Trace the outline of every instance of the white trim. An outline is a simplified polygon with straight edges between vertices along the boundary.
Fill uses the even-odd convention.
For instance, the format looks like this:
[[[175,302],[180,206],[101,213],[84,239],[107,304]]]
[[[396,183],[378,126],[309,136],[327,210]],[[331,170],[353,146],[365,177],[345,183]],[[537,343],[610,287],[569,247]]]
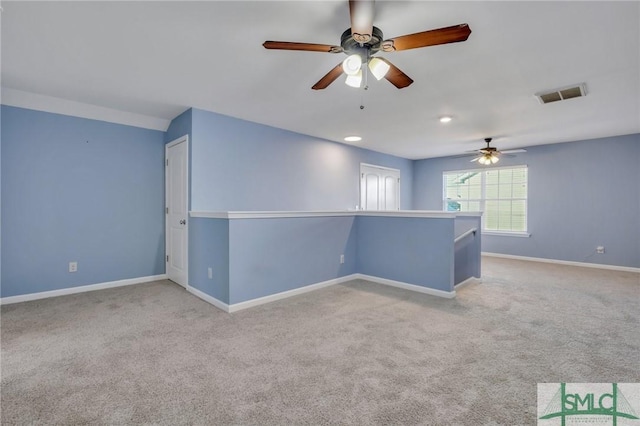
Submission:
[[[227,304],[199,290],[193,286],[187,285],[186,289],[188,292],[201,299],[226,312],[230,312],[230,306]]]
[[[458,217],[481,217],[483,214],[484,213],[480,211],[476,212],[472,212],[468,211],[469,212],[455,212],[457,218]]]
[[[394,217],[442,218],[454,218],[458,216],[471,216],[480,217],[482,213],[476,213],[466,212],[462,214],[458,212],[428,211],[409,210],[405,211],[353,211],[346,210],[342,211],[302,211],[298,212],[292,211],[220,211],[216,212],[204,211],[189,211],[189,217],[224,219],[251,219],[274,218],[320,217],[351,216],[371,216]]]
[[[70,116],[91,119],[120,124],[161,131],[166,131],[169,125],[171,120],[98,106],[55,97],[47,96],[30,92],[7,88],[2,88],[2,104],[10,106],[65,115]]]
[[[42,292],[19,295],[0,298],[0,305],[4,305],[41,299],[61,296],[106,289],[138,284],[162,280],[167,280],[167,274],[161,274],[159,275],[150,276],[107,282],[87,285]]]
[[[425,287],[407,283],[373,276],[358,273],[354,274],[356,278],[394,287],[435,296],[446,298],[454,298],[456,294],[455,290],[451,291],[446,291]]]
[[[413,218],[411,217],[424,218],[455,218],[458,214],[455,212],[431,211],[405,211],[401,210],[397,211],[385,211],[381,210],[377,211],[370,210],[366,211],[360,211],[356,214],[359,216],[374,216],[397,217],[406,217]]]
[[[457,290],[461,288],[465,287],[471,284],[475,283],[479,284],[482,283],[482,279],[478,277],[474,277],[472,276],[461,282],[453,286]]]
[[[528,238],[532,235],[531,234],[526,232],[506,231],[484,231],[484,230],[481,232],[483,236],[504,236],[511,237]]]
[[[321,282],[274,294],[238,303],[233,304],[229,306],[229,312],[234,312],[245,309],[283,299],[313,291],[326,287],[347,282],[356,279],[354,276],[358,274],[353,274]]]
[[[229,219],[251,219],[274,218],[285,218],[308,217],[321,217],[344,216],[354,216],[355,212],[345,211],[309,211],[305,212],[283,211],[240,211],[218,212],[194,211],[190,211],[190,217]]]
[[[189,214],[190,217],[201,218],[225,219],[229,219],[229,215],[228,212],[218,212],[196,211],[190,211]]]
[[[362,166],[384,170],[389,171],[397,171],[400,175],[400,169],[393,168],[389,167],[382,166],[368,163],[360,163],[360,171],[362,174]]]
[[[472,234],[475,235],[477,231],[477,228],[472,228],[468,230],[454,239],[454,244],[460,241],[466,237],[467,236]]]
[[[168,142],[165,146],[165,154],[167,151],[167,149],[172,147],[182,142],[187,142],[188,144],[189,135],[187,134],[184,135],[179,137],[170,142]]]
[[[187,266],[185,269],[185,282],[183,287],[188,288],[189,278],[189,219],[188,221],[190,202],[190,162],[189,135],[187,134],[173,140],[165,145],[165,213],[165,256],[168,252],[169,230],[169,224],[167,217],[168,202],[167,197],[169,184],[168,179],[168,167],[166,167],[169,154],[169,149],[181,143],[186,143],[186,166],[185,197],[186,204],[185,209],[186,213],[185,238],[185,262]],[[165,270],[168,276],[168,263],[165,258]],[[177,284],[182,286],[182,284],[178,283]]]
[[[250,300],[229,305],[191,286],[187,286],[187,291],[218,308],[226,312],[231,313],[261,305],[317,290],[334,285],[341,284],[358,279],[372,282],[439,297],[450,298],[454,298],[456,294],[455,291],[448,292],[406,283],[372,276],[358,273],[354,273],[349,275],[313,284]],[[467,281],[474,280],[478,281],[480,279],[472,277],[455,287],[459,288],[462,284],[466,285]]]
[[[466,169],[454,170],[445,170],[441,173],[460,173],[477,172],[481,172],[489,170],[495,170],[508,169],[521,168],[523,167],[528,168],[528,164],[515,164],[517,165],[501,166],[491,166],[487,167]],[[477,154],[471,153],[470,152],[469,158]],[[487,147],[482,147],[485,148]]]
[[[629,272],[640,273],[640,268],[622,266],[590,263],[584,262],[568,261],[542,258],[521,256],[487,252],[481,252],[482,256],[501,258],[536,262],[557,264],[590,268],[612,270]]]

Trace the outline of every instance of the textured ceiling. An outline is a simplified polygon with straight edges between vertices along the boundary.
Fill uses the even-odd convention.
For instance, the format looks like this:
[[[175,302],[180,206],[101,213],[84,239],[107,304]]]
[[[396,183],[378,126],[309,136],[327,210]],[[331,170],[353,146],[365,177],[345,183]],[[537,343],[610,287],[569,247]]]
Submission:
[[[499,149],[504,149],[640,132],[640,2],[475,2],[377,1],[375,23],[387,38],[467,22],[473,31],[467,42],[383,54],[416,81],[400,91],[386,81],[370,80],[368,91],[350,88],[340,79],[323,91],[311,91],[311,86],[344,58],[344,54],[265,50],[261,44],[266,40],[275,40],[338,44],[341,33],[349,27],[348,1],[117,2],[2,2],[2,87],[45,95],[169,120],[191,106],[339,142],[352,133],[364,137],[355,145],[412,159],[457,154],[483,146],[482,138],[492,136]],[[539,104],[533,93],[583,82],[587,85],[588,96],[545,105]],[[445,126],[437,120],[441,115],[452,115],[454,120]]]

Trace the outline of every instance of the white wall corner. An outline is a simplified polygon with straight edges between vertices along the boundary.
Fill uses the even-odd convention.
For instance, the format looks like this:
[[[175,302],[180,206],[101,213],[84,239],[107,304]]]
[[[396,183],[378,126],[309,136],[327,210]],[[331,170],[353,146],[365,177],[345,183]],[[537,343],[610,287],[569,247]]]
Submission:
[[[356,278],[381,284],[416,292],[450,299],[456,296],[455,290],[451,291],[447,291],[426,287],[393,280],[373,276],[362,274],[355,274]]]
[[[465,280],[455,285],[454,288],[457,290],[472,284],[478,284],[482,283],[482,279],[479,277],[470,277]]]
[[[187,285],[186,289],[190,293],[197,297],[226,312],[231,312],[229,305],[203,292],[192,286]]]

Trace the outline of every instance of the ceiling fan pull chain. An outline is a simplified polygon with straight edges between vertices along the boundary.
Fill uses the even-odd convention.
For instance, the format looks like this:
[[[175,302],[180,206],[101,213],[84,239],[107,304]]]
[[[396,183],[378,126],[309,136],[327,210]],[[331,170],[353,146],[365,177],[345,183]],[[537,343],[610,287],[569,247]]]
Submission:
[[[364,85],[363,89],[368,91],[368,80],[369,70],[369,66],[368,66],[371,59],[370,54],[370,49],[367,49],[367,55],[366,62],[363,67],[364,69]]]
[[[367,64],[368,64],[370,57],[369,58],[369,53],[367,50],[367,56],[365,64],[362,68],[363,68],[364,80],[363,90],[365,91],[368,90],[368,68]],[[360,104],[360,108],[362,111],[365,107],[364,106],[364,93],[360,92],[361,101]]]

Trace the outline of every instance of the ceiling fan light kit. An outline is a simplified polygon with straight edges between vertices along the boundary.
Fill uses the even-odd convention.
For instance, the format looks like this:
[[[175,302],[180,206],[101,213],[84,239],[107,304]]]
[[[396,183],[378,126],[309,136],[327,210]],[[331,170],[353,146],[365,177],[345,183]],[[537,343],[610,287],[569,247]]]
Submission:
[[[483,165],[489,165],[497,163],[499,161],[499,157],[494,154],[483,154],[478,160],[479,163]]]
[[[367,63],[369,69],[377,80],[384,78],[400,90],[414,83],[412,79],[386,59],[374,56],[378,51],[391,52],[466,41],[472,31],[466,23],[397,37],[385,40],[382,31],[373,25],[374,11],[374,0],[349,0],[349,8],[351,27],[342,33],[340,46],[309,43],[274,41],[266,41],[262,44],[266,49],[297,50],[331,53],[344,53],[349,56],[325,75],[311,88],[315,90],[321,90],[327,87],[343,74],[347,74],[346,84],[353,87],[360,87],[362,80],[362,64]]]
[[[489,146],[493,138],[485,138],[485,143],[488,145],[484,148],[476,151],[470,151],[476,153],[471,155],[478,155],[469,162],[477,162],[483,165],[491,165],[497,163],[500,159],[501,155],[511,156],[515,153],[527,152],[525,149],[517,149],[511,150],[499,151],[494,147]]]
[[[362,63],[362,59],[358,54],[354,54],[349,56],[343,61],[342,66],[344,72],[349,76],[356,75],[361,69]]]
[[[374,77],[378,80],[380,80],[385,77],[390,68],[389,64],[380,58],[374,57],[370,59],[368,66],[371,72]]]
[[[351,87],[357,88],[361,87],[363,77],[362,66],[362,59],[358,54],[354,54],[347,57],[342,64],[342,69],[346,75],[345,84]],[[374,57],[369,60],[368,67],[374,77],[378,80],[380,80],[385,77],[390,68],[389,64],[380,58]]]
[[[347,75],[346,79],[345,80],[345,84],[351,87],[358,88],[361,86],[362,80],[362,70],[358,70],[355,74]]]

